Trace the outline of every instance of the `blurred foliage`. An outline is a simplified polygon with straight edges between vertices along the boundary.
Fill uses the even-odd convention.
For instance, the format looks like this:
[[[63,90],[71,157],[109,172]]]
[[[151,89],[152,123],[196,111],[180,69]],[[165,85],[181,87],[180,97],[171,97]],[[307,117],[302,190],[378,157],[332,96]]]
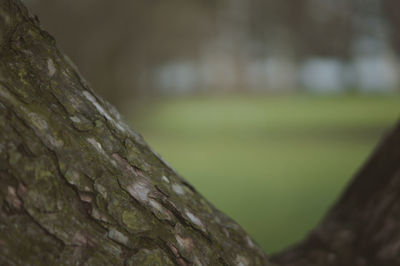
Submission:
[[[102,95],[113,102],[117,103],[138,91],[152,92],[152,83],[146,76],[159,64],[168,60],[172,57],[183,57],[195,54],[203,40],[208,40],[213,32],[213,12],[215,4],[211,1],[187,1],[179,0],[161,1],[157,0],[117,1],[98,1],[92,0],[80,1],[58,0],[34,0],[27,2],[33,12],[37,14],[45,28],[56,38],[58,45],[76,63],[83,74]]]
[[[237,89],[248,90],[250,86],[243,86],[243,77],[249,69],[248,62],[264,62],[271,58],[278,57],[288,58],[295,63],[313,57],[323,57],[348,62],[360,49],[374,55],[385,53],[394,60],[395,56],[390,49],[399,47],[399,17],[396,12],[400,4],[394,0],[298,0],[294,1],[260,0],[243,1],[239,0],[169,0],[101,1],[89,0],[81,1],[59,0],[25,0],[34,13],[38,14],[44,27],[55,36],[59,46],[69,55],[97,91],[115,104],[137,100],[139,95],[152,95],[160,93],[157,78],[161,68],[178,62],[190,62],[197,67],[206,61],[205,70],[214,64],[220,64],[222,69],[217,75],[221,80],[226,79],[233,75],[234,84],[215,86],[209,89],[231,91]],[[180,79],[186,79],[194,72],[182,71]],[[209,85],[199,83],[197,87],[206,87]]]

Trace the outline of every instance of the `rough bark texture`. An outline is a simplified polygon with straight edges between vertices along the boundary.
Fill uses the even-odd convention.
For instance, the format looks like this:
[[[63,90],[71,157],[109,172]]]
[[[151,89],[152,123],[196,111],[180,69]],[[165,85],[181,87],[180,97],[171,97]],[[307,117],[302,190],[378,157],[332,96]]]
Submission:
[[[119,114],[107,103],[95,95],[66,57],[58,51],[51,36],[41,29],[38,22],[18,0],[0,0],[0,265],[236,265],[269,265],[265,254],[235,222],[217,210],[149,148],[142,138],[121,121]]]
[[[200,195],[149,147],[140,136],[123,123],[114,108],[95,95],[68,59],[58,51],[51,36],[41,29],[36,18],[31,16],[18,0],[0,0],[0,265],[248,265],[271,265],[263,252],[235,222],[217,210]],[[400,265],[400,124],[389,134],[354,180],[343,196],[306,240],[296,246],[273,257],[271,261],[282,266],[347,266]]]

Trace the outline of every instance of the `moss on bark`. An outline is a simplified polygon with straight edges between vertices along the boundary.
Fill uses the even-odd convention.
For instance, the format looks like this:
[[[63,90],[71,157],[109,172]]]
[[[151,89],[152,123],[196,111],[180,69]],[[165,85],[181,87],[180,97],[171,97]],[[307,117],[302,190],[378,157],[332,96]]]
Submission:
[[[124,123],[115,109],[96,95],[66,57],[57,50],[53,38],[40,28],[38,20],[18,1],[0,0],[0,218],[0,265],[160,265],[269,265],[265,254],[235,222],[217,210],[148,147],[143,138]]]

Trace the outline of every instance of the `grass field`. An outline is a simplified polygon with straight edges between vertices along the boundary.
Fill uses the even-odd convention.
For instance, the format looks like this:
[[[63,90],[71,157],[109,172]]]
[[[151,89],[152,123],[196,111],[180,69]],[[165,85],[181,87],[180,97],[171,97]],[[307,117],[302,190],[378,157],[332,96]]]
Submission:
[[[304,237],[311,228],[315,226],[343,189],[377,143],[381,135],[392,126],[400,114],[400,96],[343,96],[327,97],[285,96],[257,96],[201,97],[160,100],[155,104],[136,110],[136,115],[132,115],[131,123],[145,138],[150,145],[157,151],[217,207],[238,221],[265,250],[270,253],[281,249]]]

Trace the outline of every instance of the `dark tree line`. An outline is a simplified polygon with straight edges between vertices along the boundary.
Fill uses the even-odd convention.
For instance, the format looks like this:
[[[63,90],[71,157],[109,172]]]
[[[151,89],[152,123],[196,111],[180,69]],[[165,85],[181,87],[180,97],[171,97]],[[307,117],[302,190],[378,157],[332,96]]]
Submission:
[[[226,0],[210,1],[191,0],[153,1],[120,1],[116,4],[109,1],[30,0],[26,3],[37,13],[48,30],[53,33],[62,49],[79,65],[82,72],[101,94],[117,105],[129,96],[131,100],[141,94],[153,94],[158,86],[154,82],[154,73],[164,64],[181,60],[200,60],[203,54],[212,53],[211,49],[222,41],[222,51],[259,58],[269,57],[281,53],[286,53],[297,61],[311,56],[336,58],[347,61],[352,55],[355,41],[361,36],[370,36],[375,39],[382,35],[390,34],[389,44],[399,47],[399,35],[397,30],[399,19],[396,12],[398,4],[395,0],[368,1],[350,0],[331,0],[321,1],[317,0],[279,1],[274,0],[230,1]]]

